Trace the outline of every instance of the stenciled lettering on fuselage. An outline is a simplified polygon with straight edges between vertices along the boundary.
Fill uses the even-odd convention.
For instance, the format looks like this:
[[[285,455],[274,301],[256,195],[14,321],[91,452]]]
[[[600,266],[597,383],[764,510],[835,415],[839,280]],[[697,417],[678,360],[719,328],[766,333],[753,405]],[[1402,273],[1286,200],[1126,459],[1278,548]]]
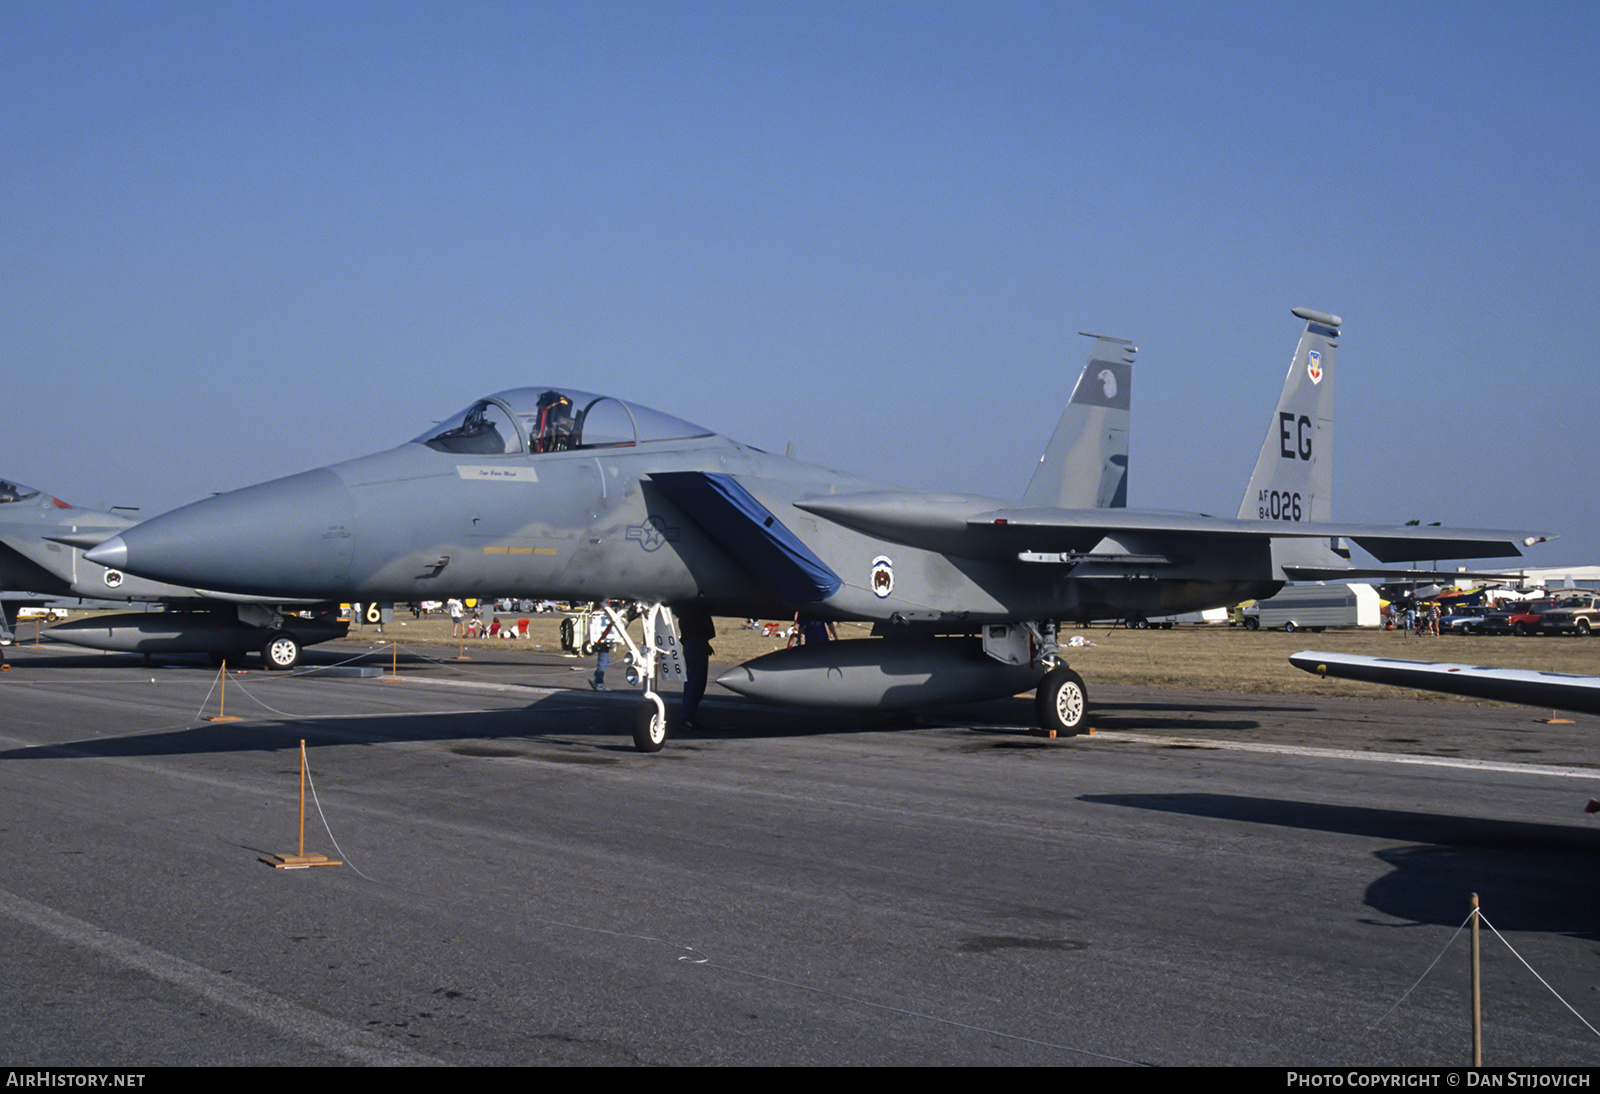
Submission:
[[[489,465],[457,465],[458,474],[465,481],[501,481],[538,482],[536,468],[526,466],[517,467]]]
[[[680,536],[680,529],[668,523],[659,516],[653,515],[640,524],[628,526],[625,537],[630,541],[638,542],[645,552],[654,552],[669,542],[676,543]]]

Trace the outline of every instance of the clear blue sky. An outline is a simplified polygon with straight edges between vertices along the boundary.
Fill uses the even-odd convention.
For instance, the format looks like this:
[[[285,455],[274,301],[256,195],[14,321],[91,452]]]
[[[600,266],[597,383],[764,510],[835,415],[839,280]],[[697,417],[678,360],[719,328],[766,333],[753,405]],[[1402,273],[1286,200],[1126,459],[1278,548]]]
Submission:
[[[11,3],[0,9],[0,196],[1,341],[12,399],[1,473],[85,504],[135,504],[149,515],[202,496],[396,444],[484,392],[553,382],[628,396],[758,445],[908,486],[1018,496],[1083,362],[1087,329],[1137,341],[1131,503],[1233,515],[1298,333],[1295,304],[1342,314],[1335,512],[1342,519],[1550,528],[1566,537],[1533,557],[1549,564],[1600,563],[1594,448],[1600,426],[1591,334],[1598,323],[1600,43],[1591,9],[1562,4],[513,3],[503,4]]]

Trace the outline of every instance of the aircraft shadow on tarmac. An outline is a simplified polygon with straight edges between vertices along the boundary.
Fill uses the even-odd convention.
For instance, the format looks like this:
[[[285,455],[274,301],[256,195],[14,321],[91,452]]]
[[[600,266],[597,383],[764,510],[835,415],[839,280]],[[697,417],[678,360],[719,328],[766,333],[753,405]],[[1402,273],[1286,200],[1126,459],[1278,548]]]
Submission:
[[[0,761],[75,755],[106,758],[286,750],[305,738],[309,748],[352,744],[462,742],[461,755],[536,755],[522,750],[554,744],[589,747],[603,754],[633,752],[629,730],[638,693],[626,688],[598,696],[572,681],[573,659],[528,659],[525,652],[472,651],[476,670],[502,664],[528,671],[521,681],[539,690],[524,707],[454,713],[355,715],[282,719],[242,698],[228,707],[245,721],[115,737],[104,737],[0,751]],[[972,733],[968,748],[1060,746],[1029,735],[1036,725],[1033,698],[1008,698],[932,712],[885,712],[874,715],[773,705],[722,693],[714,685],[702,709],[704,728],[689,734],[676,729],[667,751],[691,751],[704,740],[747,740],[904,730],[954,730]],[[1191,734],[1261,728],[1260,720],[1228,715],[1307,711],[1305,706],[1232,700],[1169,703],[1107,701],[1092,708],[1092,721],[1102,729],[1179,729]],[[63,652],[58,648],[44,654],[51,668],[124,667],[140,662],[139,655]],[[354,660],[388,669],[388,649],[376,649],[370,657],[352,659],[347,651],[309,651],[302,672]],[[157,657],[152,668],[214,672],[200,659]],[[449,663],[402,648],[398,660],[401,669]],[[676,713],[676,696],[668,694],[669,716]]]
[[[538,716],[499,723],[508,712],[474,712],[450,720],[455,731],[441,735],[431,719],[416,727],[392,715],[375,719],[370,728],[362,728],[359,716],[328,720],[340,736],[370,736],[370,740],[438,740],[492,736],[550,737],[595,736],[600,747],[630,745],[631,710],[621,706],[638,700],[638,693],[624,687],[604,696],[591,694],[571,678],[575,665],[589,671],[593,659],[576,660],[537,650],[474,648],[471,652],[472,669],[522,669],[523,675],[508,682],[556,690],[556,694],[529,703]],[[691,746],[696,738],[757,739],[903,729],[967,729],[1017,745],[1014,735],[1038,728],[1032,695],[922,711],[854,712],[764,704],[711,685],[703,711],[708,728],[690,736],[676,729],[669,748]],[[1138,731],[1179,730],[1191,735],[1262,728],[1262,722],[1248,715],[1313,712],[1306,704],[1198,697],[1172,702],[1094,700],[1088,721],[1098,729]],[[315,675],[318,668],[356,663],[389,671],[392,653],[389,646],[376,646],[363,654],[335,647],[307,651],[296,674]],[[47,644],[41,655],[50,668],[124,668],[141,665],[141,655],[85,652]],[[401,670],[451,669],[454,656],[446,650],[408,648],[402,644],[395,662]],[[151,669],[216,671],[202,657],[158,656],[143,665]],[[279,724],[266,713],[243,706],[236,711],[254,725]],[[138,750],[117,755],[184,753],[192,748],[177,743],[169,749]],[[563,701],[587,705],[588,713],[578,716],[560,709]],[[110,742],[101,739],[73,747],[88,754]],[[231,751],[239,747],[201,745],[193,751]],[[676,714],[676,695],[664,694],[670,717]],[[199,728],[176,733],[180,740],[192,740]],[[309,730],[316,720],[301,719],[292,724]],[[712,665],[712,677],[730,666],[719,662]],[[253,658],[247,662],[247,679],[254,671]],[[148,742],[166,735],[140,737]]]
[[[1392,870],[1368,885],[1364,901],[1371,909],[1410,924],[1459,925],[1466,916],[1470,894],[1478,892],[1486,918],[1502,931],[1552,932],[1592,940],[1600,939],[1600,880],[1593,868],[1600,841],[1600,832],[1560,825],[1206,793],[1084,795],[1080,801],[1217,819],[1391,840],[1405,844],[1373,853]]]
[[[629,729],[638,694],[624,690],[602,695],[570,686],[547,692],[543,684],[524,707],[439,713],[280,717],[229,691],[228,711],[243,720],[0,750],[0,761],[66,758],[132,758],[294,750],[302,738],[309,748],[398,743],[439,743],[457,754],[486,757],[523,755],[545,759],[559,758],[550,745],[570,755],[574,745],[602,754],[636,755]],[[869,720],[851,712],[819,711],[767,705],[745,699],[707,699],[701,709],[704,727],[692,733],[677,731],[663,755],[643,762],[659,762],[675,750],[692,752],[700,741],[802,737],[899,729],[972,728],[1021,737],[1006,727],[1031,727],[1033,701],[1009,700],[979,706],[976,720],[916,717]],[[676,711],[675,697],[668,696],[669,711]]]

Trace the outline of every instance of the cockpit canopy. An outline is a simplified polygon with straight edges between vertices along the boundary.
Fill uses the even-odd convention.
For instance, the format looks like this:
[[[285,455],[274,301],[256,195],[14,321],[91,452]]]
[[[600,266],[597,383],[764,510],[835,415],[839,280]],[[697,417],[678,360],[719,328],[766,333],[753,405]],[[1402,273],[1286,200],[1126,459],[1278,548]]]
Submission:
[[[532,387],[501,392],[480,400],[414,440],[442,452],[487,455],[527,453],[538,454],[584,449],[613,449],[658,442],[712,436],[709,430],[650,409],[607,396],[566,388],[560,389]]]
[[[29,500],[38,497],[40,492],[30,487],[8,480],[0,479],[0,504],[10,503]]]

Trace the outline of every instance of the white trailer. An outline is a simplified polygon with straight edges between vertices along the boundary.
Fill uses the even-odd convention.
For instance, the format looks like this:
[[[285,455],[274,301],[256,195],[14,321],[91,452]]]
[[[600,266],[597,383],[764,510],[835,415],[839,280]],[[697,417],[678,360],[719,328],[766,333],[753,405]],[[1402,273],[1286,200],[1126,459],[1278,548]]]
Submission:
[[[1194,612],[1141,619],[1130,619],[1125,622],[1130,629],[1170,629],[1175,625],[1228,625],[1230,621],[1229,608],[1218,608],[1199,612]]]
[[[1374,586],[1360,584],[1312,584],[1286,586],[1275,596],[1243,609],[1243,624],[1248,629],[1283,629],[1290,632],[1301,630],[1320,631],[1328,627],[1380,627],[1379,596]]]

